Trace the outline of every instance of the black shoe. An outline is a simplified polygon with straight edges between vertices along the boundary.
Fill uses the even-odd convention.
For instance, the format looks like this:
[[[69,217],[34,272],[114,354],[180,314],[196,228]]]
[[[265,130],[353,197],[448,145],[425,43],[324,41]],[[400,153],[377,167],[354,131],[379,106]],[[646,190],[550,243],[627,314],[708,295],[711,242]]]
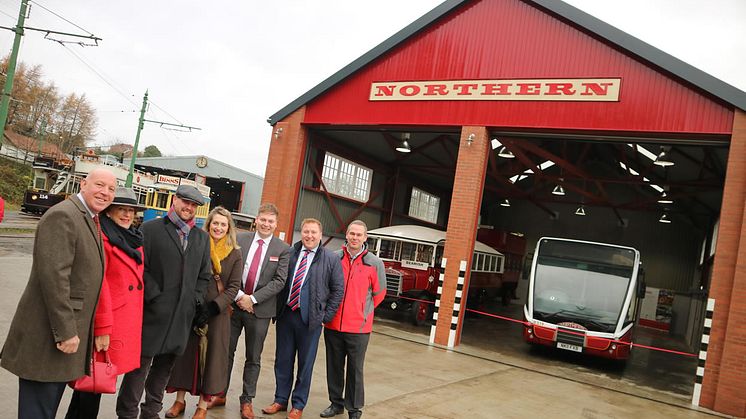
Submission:
[[[341,406],[337,406],[333,404],[332,404],[320,413],[320,417],[325,418],[327,418],[335,416],[344,413],[344,408]]]
[[[362,411],[358,410],[356,411],[349,411],[349,419],[360,419],[362,415]]]

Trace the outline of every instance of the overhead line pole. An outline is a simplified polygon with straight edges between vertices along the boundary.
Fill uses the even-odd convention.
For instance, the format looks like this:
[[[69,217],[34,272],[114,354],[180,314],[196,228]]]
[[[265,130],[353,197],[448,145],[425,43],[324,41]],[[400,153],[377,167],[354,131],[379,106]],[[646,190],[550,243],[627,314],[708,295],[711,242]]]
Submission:
[[[8,28],[0,25],[0,28],[10,30],[15,33],[14,41],[8,63],[5,82],[0,100],[0,130],[2,130],[0,137],[0,146],[2,146],[4,136],[4,132],[9,110],[9,105],[11,97],[14,77],[17,64],[17,59],[20,48],[20,41],[25,29],[43,32],[48,36],[50,34],[56,34],[74,37],[93,39],[96,43],[102,39],[91,35],[80,35],[44,29],[28,27],[24,26],[29,0],[21,0],[21,4],[17,24],[15,28]],[[48,38],[46,38],[57,42],[64,43],[64,41]]]
[[[15,34],[13,46],[9,59],[5,83],[0,101],[0,130],[2,130],[2,135],[0,135],[0,145],[1,147],[4,137],[5,126],[7,121],[14,76],[16,68],[17,58],[20,47],[21,38],[23,35],[26,12],[27,12],[28,0],[21,0],[21,4],[17,24],[13,30]]]
[[[131,188],[133,180],[135,164],[138,150],[140,135],[145,122],[155,123],[164,126],[170,126],[188,129],[189,131],[194,130],[201,130],[200,128],[188,126],[181,124],[174,124],[166,122],[150,120],[144,118],[145,112],[147,108],[148,94],[147,89],[144,95],[142,106],[138,123],[138,127],[130,161],[130,166],[125,185],[126,188]]]

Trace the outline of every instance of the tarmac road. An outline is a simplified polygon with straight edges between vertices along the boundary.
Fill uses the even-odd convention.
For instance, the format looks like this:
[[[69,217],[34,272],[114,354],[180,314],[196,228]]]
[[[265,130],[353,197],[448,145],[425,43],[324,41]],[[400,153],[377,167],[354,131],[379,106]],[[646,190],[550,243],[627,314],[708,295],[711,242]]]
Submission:
[[[610,383],[603,375],[590,373],[578,375],[573,367],[544,362],[542,358],[520,359],[468,344],[463,344],[453,351],[427,345],[427,335],[420,330],[408,330],[386,314],[377,319],[366,359],[366,403],[364,418],[521,418],[534,417],[557,418],[710,418],[719,416],[703,410],[693,410],[682,396],[648,391],[635,395],[634,384],[619,382]],[[4,343],[8,328],[31,267],[32,237],[3,235],[0,239],[0,344]],[[255,410],[262,418],[259,408],[271,403],[274,391],[273,365],[275,341],[273,325],[266,342]],[[328,404],[326,391],[324,350],[322,341],[316,364],[309,403],[304,412],[306,417],[315,418]],[[238,362],[234,367],[227,406],[210,410],[208,418],[238,418],[242,356],[237,355]],[[5,408],[2,417],[17,417],[17,377],[0,368],[0,400]],[[114,395],[103,395],[100,418],[114,418]],[[57,417],[62,419],[68,403],[70,391],[66,391]],[[189,397],[185,417],[190,417],[195,409],[196,397]],[[167,408],[173,400],[174,395],[166,395],[164,403]],[[243,354],[243,346],[240,342],[238,352]],[[266,417],[285,418],[280,414]]]

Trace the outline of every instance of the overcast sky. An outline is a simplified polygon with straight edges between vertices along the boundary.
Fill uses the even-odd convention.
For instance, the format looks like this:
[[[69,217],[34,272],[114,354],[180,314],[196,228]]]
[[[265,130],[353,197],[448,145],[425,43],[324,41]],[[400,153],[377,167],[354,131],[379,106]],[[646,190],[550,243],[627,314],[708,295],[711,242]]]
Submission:
[[[169,131],[147,122],[141,137],[140,148],[153,144],[168,155],[206,155],[262,176],[265,168],[271,130],[265,119],[302,94],[442,2],[438,0],[295,0],[211,2],[187,0],[173,1],[40,0],[33,3],[27,26],[77,33],[84,32],[42,8],[44,7],[103,39],[98,47],[63,46],[45,39],[42,33],[27,31],[18,59],[28,64],[42,64],[46,80],[55,82],[62,93],[84,93],[98,111],[99,124],[94,144],[106,145],[118,142],[134,143],[139,111],[146,88],[152,104],[145,118],[203,128],[193,133]],[[746,92],[746,0],[568,0],[567,2]],[[21,0],[0,0],[0,26],[14,27]],[[0,29],[0,45],[6,55],[12,47],[12,32]]]

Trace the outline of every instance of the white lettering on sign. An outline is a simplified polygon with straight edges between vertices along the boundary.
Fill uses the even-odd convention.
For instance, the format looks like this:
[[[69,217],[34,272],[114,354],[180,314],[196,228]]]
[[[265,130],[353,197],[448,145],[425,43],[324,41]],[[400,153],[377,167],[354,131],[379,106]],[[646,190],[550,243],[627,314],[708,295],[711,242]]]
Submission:
[[[414,101],[449,100],[507,101],[618,101],[622,78],[604,78],[602,79],[514,79],[480,80],[422,81],[407,81],[375,82],[371,84],[369,101]]]
[[[403,267],[421,270],[426,270],[429,268],[429,264],[427,263],[408,260],[402,260],[401,262],[401,266]]]

